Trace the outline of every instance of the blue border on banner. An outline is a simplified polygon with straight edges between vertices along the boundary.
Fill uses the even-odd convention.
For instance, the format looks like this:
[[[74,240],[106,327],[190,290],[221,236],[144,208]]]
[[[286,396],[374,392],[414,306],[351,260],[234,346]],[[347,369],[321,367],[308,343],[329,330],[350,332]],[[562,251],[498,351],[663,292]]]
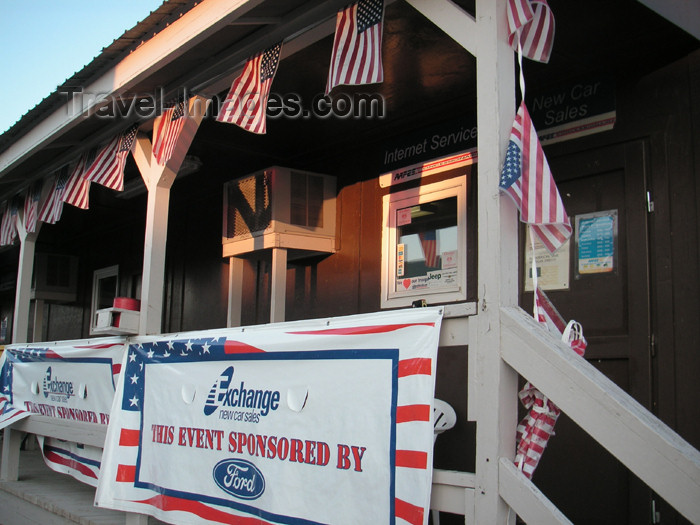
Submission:
[[[396,441],[396,414],[398,398],[398,371],[399,349],[349,349],[236,353],[225,353],[225,339],[207,339],[201,340],[189,340],[186,344],[181,340],[167,342],[163,341],[131,345],[128,350],[127,365],[143,366],[143,374],[140,386],[133,389],[140,399],[144,400],[147,366],[153,364],[171,364],[187,362],[210,362],[286,360],[329,360],[344,359],[389,360],[393,363],[391,377],[392,385],[389,459],[390,463],[389,516],[389,525],[395,525]],[[127,408],[127,395],[124,391],[122,409],[140,412],[140,437],[136,465],[134,487],[152,490],[158,494],[225,507],[248,513],[254,517],[291,525],[323,525],[322,523],[295,517],[276,514],[239,502],[195,493],[173,490],[151,483],[139,481],[144,431],[143,403],[137,408]],[[208,352],[192,351],[192,347],[200,347],[209,343]],[[158,355],[154,352],[164,350],[164,355]],[[182,350],[182,346],[190,347],[189,351]],[[124,375],[125,385],[129,375]],[[134,359],[130,356],[134,350]],[[126,374],[128,370],[121,370]]]

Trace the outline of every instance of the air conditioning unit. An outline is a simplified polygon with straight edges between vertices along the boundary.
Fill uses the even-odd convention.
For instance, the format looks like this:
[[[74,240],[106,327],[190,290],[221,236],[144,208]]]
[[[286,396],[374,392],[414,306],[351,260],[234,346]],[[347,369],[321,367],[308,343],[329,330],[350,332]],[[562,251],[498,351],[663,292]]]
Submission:
[[[75,302],[77,298],[78,264],[78,258],[73,256],[60,254],[37,253],[35,257],[33,280],[30,298],[34,299],[61,302]]]
[[[314,253],[333,253],[335,249],[336,209],[336,177],[276,166],[266,169],[226,183],[224,188],[223,247],[223,256],[231,257],[273,248],[286,248],[291,250],[290,258],[301,257]]]

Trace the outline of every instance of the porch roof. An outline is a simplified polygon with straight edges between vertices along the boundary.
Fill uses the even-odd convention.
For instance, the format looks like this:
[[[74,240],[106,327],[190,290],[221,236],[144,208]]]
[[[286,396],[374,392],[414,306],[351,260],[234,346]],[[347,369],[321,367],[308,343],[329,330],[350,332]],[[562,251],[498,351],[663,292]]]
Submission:
[[[28,185],[77,158],[81,152],[104,141],[125,125],[124,120],[98,118],[92,113],[110,97],[75,112],[64,92],[82,89],[87,95],[99,93],[116,97],[160,93],[167,98],[184,88],[206,96],[223,95],[249,56],[280,40],[288,41],[273,89],[281,93],[299,92],[311,94],[323,91],[336,12],[347,0],[329,0],[322,3],[306,0],[289,0],[282,3],[271,0],[169,0],[102,51],[99,56],[67,80],[0,137],[0,201],[6,200]],[[560,0],[549,0],[557,24],[553,54],[549,64],[527,63],[525,73],[529,85],[547,87],[587,77],[614,74],[618,78],[635,77],[678,59],[700,47],[700,41],[636,0],[615,2],[593,1],[584,5]],[[460,112],[476,111],[475,59],[404,1],[387,2],[384,51],[386,82],[373,88],[383,95],[387,110],[400,118],[374,124],[374,132],[380,138],[416,119],[437,121]],[[252,139],[234,126],[203,127],[196,140],[208,140],[216,150],[218,144],[250,152],[256,150]],[[316,129],[319,147],[345,140],[353,125],[340,119]],[[276,147],[281,157],[293,156],[297,149],[280,132]],[[456,0],[457,6],[474,16],[474,0]],[[365,125],[362,132],[371,140],[372,130]]]

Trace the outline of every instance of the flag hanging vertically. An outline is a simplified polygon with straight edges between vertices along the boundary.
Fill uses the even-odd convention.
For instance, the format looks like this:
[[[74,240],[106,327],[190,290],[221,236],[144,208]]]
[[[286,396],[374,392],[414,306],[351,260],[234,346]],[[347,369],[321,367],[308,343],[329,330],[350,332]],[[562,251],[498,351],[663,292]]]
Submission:
[[[6,204],[0,224],[0,245],[3,246],[11,245],[17,237],[17,226],[16,222],[17,218],[17,204],[14,199]]]
[[[509,0],[507,6],[507,17],[509,33],[509,44],[517,51],[519,40],[524,57],[537,61],[547,63],[550,57],[553,45],[555,26],[554,16],[545,0]]]
[[[437,250],[437,246],[436,231],[432,229],[424,232],[419,232],[419,238],[425,261],[425,266],[429,268],[439,268],[439,256]]]
[[[531,225],[532,230],[551,253],[555,251],[571,236],[572,228],[561,198],[525,104],[521,102],[512,130],[500,181],[500,189],[511,197],[520,211],[522,221]]]
[[[165,165],[171,157],[178,139],[186,121],[187,116],[185,110],[187,100],[183,99],[167,109],[157,121],[153,131],[153,155],[159,165]]]
[[[24,226],[27,233],[33,233],[36,231],[39,209],[39,202],[41,197],[42,187],[41,182],[34,182],[26,191],[24,205]]]
[[[94,161],[82,177],[86,180],[100,184],[116,191],[123,191],[123,184],[124,170],[128,154],[131,150],[135,141],[136,134],[138,125],[134,125],[115,137],[99,151]]]
[[[262,134],[266,133],[266,111],[270,89],[278,66],[282,43],[279,43],[248,60],[241,75],[234,81],[224,102],[217,116],[217,121],[235,124],[253,133]]]
[[[382,0],[361,0],[338,12],[336,20],[336,28],[326,91],[326,95],[336,86],[341,84],[356,85],[383,82],[382,49],[383,17],[384,4]]]
[[[554,435],[554,426],[561,412],[558,407],[531,383],[527,382],[518,395],[523,405],[528,411],[524,418],[520,421],[516,429],[516,435],[517,447],[514,462],[527,478],[531,479],[551,436]],[[535,318],[542,327],[557,336],[580,356],[584,355],[587,344],[581,324],[573,320],[566,323],[544,292],[537,286],[535,294]]]
[[[84,178],[83,176],[94,160],[95,154],[94,150],[90,153],[86,153],[82,155],[77,163],[74,167],[67,182],[63,197],[64,202],[82,209],[89,209],[89,195],[90,181]]]
[[[68,177],[67,167],[63,167],[55,176],[53,182],[47,180],[47,184],[53,184],[42,207],[39,214],[39,220],[46,223],[55,224],[61,217],[63,206],[63,197]]]

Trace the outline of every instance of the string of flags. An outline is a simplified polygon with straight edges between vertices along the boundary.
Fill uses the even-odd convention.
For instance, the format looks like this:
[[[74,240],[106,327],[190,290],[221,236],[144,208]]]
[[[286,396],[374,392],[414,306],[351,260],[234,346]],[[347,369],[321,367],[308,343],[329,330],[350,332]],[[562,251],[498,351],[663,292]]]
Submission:
[[[122,191],[124,186],[124,171],[127,157],[135,142],[138,125],[133,125],[119,133],[105,144],[82,154],[76,162],[62,167],[43,181],[34,183],[20,194],[0,207],[0,246],[12,245],[18,237],[17,222],[18,211],[21,207],[26,233],[35,233],[39,222],[54,224],[59,221],[66,203],[84,210],[89,209],[89,192],[91,183],[96,183],[116,191]],[[381,55],[384,8],[384,0],[360,0],[337,12],[336,28],[326,89],[327,94],[337,85],[360,85],[384,81]],[[235,79],[217,117],[217,121],[236,124],[246,130],[258,134],[266,133],[267,101],[281,55],[282,42],[248,59],[240,76]],[[187,109],[188,99],[184,97],[164,104],[164,112],[155,122],[152,141],[153,155],[158,165],[165,165],[172,156],[188,115]]]
[[[520,220],[528,225],[530,232],[533,265],[532,274],[534,294],[533,316],[542,328],[556,335],[579,355],[583,356],[587,345],[580,323],[573,320],[567,324],[538,284],[534,238],[538,238],[551,254],[567,242],[573,230],[525,103],[525,84],[522,62],[523,57],[545,63],[549,61],[553,47],[555,20],[546,0],[509,0],[507,4],[507,21],[509,32],[509,43],[519,55],[521,101],[513,125],[502,169],[499,189],[513,200],[520,214]],[[517,427],[515,464],[527,478],[531,478],[554,431],[554,426],[561,412],[559,408],[531,383],[527,382],[518,395],[527,413]]]
[[[508,42],[519,53],[521,101],[514,121],[498,187],[513,200],[523,221],[552,254],[567,241],[572,233],[572,227],[525,103],[525,85],[521,57],[545,63],[549,61],[553,47],[555,20],[546,0],[509,0],[507,6]],[[36,182],[0,207],[0,247],[14,243],[18,236],[18,212],[22,209],[24,230],[28,233],[35,233],[39,222],[54,224],[60,220],[64,203],[83,209],[89,209],[89,185],[94,182],[116,191],[123,191],[126,160],[135,143],[138,125],[133,125],[116,135],[99,149],[93,149],[83,154],[72,167],[64,166],[43,181]],[[382,43],[384,0],[360,0],[337,12],[335,33],[325,93],[329,94],[336,86],[369,84],[383,82]],[[234,80],[217,117],[218,122],[231,123],[255,134],[266,134],[267,103],[283,47],[281,42],[249,58],[240,76]],[[553,432],[560,410],[529,381],[518,395],[528,412],[517,428],[517,446],[515,463],[530,479]],[[158,165],[165,165],[172,156],[187,117],[187,97],[169,103],[153,129],[153,155]],[[563,341],[581,356],[587,348],[581,325],[572,320],[567,325],[536,282],[536,268],[533,268],[535,318],[542,327],[561,336]]]

